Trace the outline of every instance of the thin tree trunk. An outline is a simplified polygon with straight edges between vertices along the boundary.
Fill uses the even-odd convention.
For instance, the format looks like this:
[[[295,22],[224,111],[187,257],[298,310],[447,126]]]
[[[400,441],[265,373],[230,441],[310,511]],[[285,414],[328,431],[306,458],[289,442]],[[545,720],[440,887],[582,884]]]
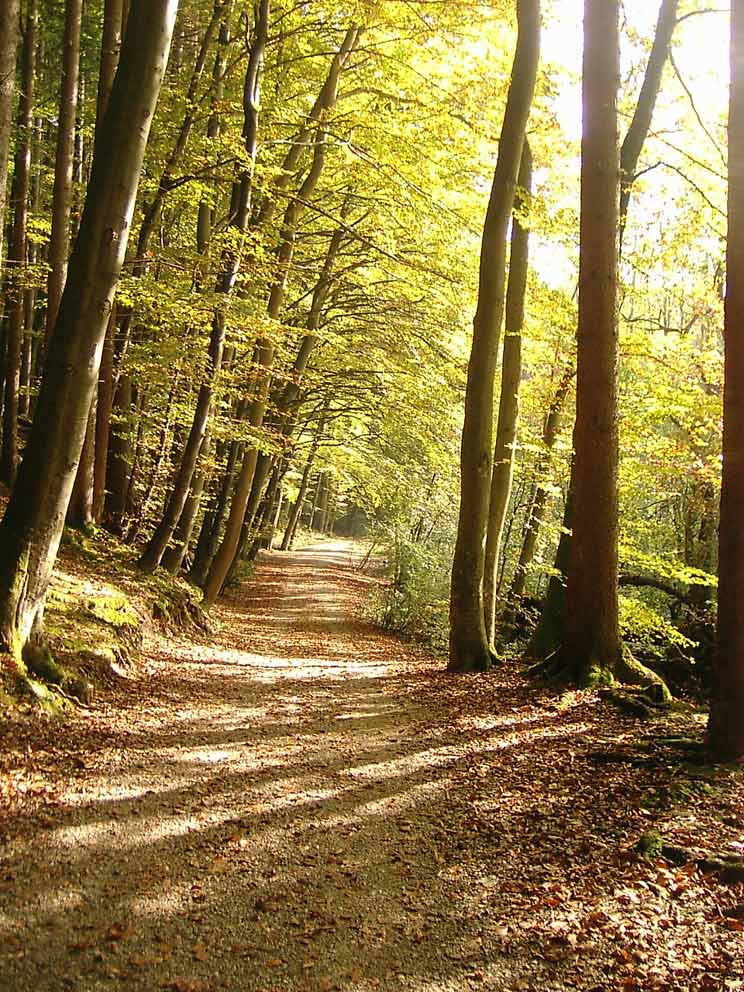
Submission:
[[[8,167],[12,120],[13,99],[15,86],[16,57],[18,42],[19,0],[5,0],[0,6],[0,276],[3,271],[3,254]]]
[[[283,551],[291,549],[299,522],[313,467],[317,453],[323,438],[330,404],[328,398],[324,402],[323,408],[316,432],[304,467],[298,494],[290,512],[281,547]]]
[[[114,343],[116,328],[116,305],[111,311],[104,341],[96,400],[95,449],[93,460],[93,519],[100,524],[104,516],[109,448],[114,400]],[[94,154],[99,151],[101,128],[119,61],[126,12],[124,0],[105,0],[103,28],[97,95],[96,125],[94,143]],[[86,445],[90,442],[86,433]]]
[[[560,433],[563,407],[574,375],[573,369],[566,371],[560,381],[546,418],[543,430],[543,447],[536,470],[536,483],[525,529],[517,565],[514,572],[510,589],[510,598],[514,599],[524,594],[526,580],[537,546],[539,534],[544,520],[549,491],[547,475],[551,459],[551,454]]]
[[[48,253],[49,272],[47,286],[46,340],[47,344],[56,320],[66,275],[69,247],[70,221],[72,201],[73,168],[78,100],[81,27],[83,0],[66,0],[62,61],[62,75],[59,107],[50,239]]]
[[[163,557],[162,564],[167,571],[174,575],[178,574],[182,566],[190,544],[204,488],[208,475],[208,469],[211,453],[211,434],[208,427],[200,452],[197,469],[192,480],[192,486],[174,535],[172,544],[167,550]]]
[[[38,11],[37,0],[29,0],[23,35],[21,91],[18,114],[18,131],[11,197],[13,212],[13,221],[8,262],[11,269],[8,294],[8,312],[6,325],[5,372],[2,449],[0,453],[0,478],[7,486],[12,486],[15,480],[19,458],[17,424],[19,407],[20,375],[25,311],[23,285],[27,260],[27,232],[33,134],[34,128],[33,110],[34,104],[35,62],[38,27]]]
[[[105,154],[95,156],[78,239],[70,263],[56,328],[52,335],[46,373],[42,381],[34,424],[16,484],[0,528],[0,642],[8,669],[23,673],[22,650],[31,639],[40,639],[46,592],[58,548],[97,379],[101,346],[125,254],[141,169],[155,107],[164,75],[178,0],[132,0],[132,15],[103,127],[102,144]]]
[[[96,523],[100,523],[103,517],[106,491],[106,473],[109,451],[109,445],[113,404],[113,379],[114,337],[116,325],[116,308],[114,304],[107,326],[102,352],[101,364],[95,405],[96,417],[93,494],[93,518]]]
[[[328,128],[324,120],[335,107],[338,96],[338,85],[342,71],[361,36],[361,27],[353,26],[347,32],[341,47],[334,58],[324,92],[324,98],[319,124],[315,133],[312,164],[296,196],[287,206],[282,227],[281,242],[276,254],[279,275],[271,290],[267,311],[272,324],[278,322],[282,310],[288,276],[292,262],[298,223],[303,210],[316,188],[325,165]],[[220,594],[237,551],[259,451],[254,447],[246,450],[234,492],[224,537],[212,563],[204,588],[204,601],[207,606],[212,606]],[[251,403],[248,419],[252,428],[257,429],[262,426],[266,410],[276,344],[276,338],[267,336],[260,339],[257,346],[259,370],[255,396]]]
[[[151,571],[159,565],[172,537],[183,511],[207,426],[216,381],[221,368],[226,328],[226,312],[239,270],[242,251],[234,248],[226,252],[217,290],[225,299],[214,315],[208,355],[208,367],[200,389],[190,432],[176,479],[162,518],[140,560],[140,567]],[[242,239],[249,222],[254,169],[256,160],[261,73],[269,26],[270,0],[261,0],[246,75],[244,90],[244,126],[243,135],[249,164],[233,192],[239,205],[231,225]]]
[[[519,397],[522,369],[522,341],[529,260],[529,229],[515,212],[512,223],[511,250],[505,312],[505,324],[499,409],[493,460],[488,526],[485,552],[484,591],[485,624],[490,646],[494,644],[496,604],[496,579],[504,526],[512,488],[519,412]],[[528,211],[532,182],[532,157],[528,143],[525,139],[518,181],[521,211]]]
[[[539,57],[540,27],[540,0],[517,0],[518,38],[492,190],[483,233],[479,293],[467,382],[461,453],[461,496],[457,538],[452,569],[450,607],[450,650],[448,670],[453,672],[482,671],[489,669],[491,657],[484,619],[483,583],[485,566],[485,548],[492,468],[494,379],[503,312],[506,275],[506,234],[512,211],[527,122],[533,98]]]
[[[628,209],[636,176],[638,162],[651,125],[654,110],[661,84],[664,68],[669,56],[673,34],[677,23],[678,0],[662,0],[660,7],[654,39],[633,118],[621,147],[620,158],[620,197],[619,240],[620,252],[622,247]]]
[[[713,672],[714,676],[708,732],[710,748],[720,761],[740,761],[744,755],[744,614],[741,609],[744,596],[744,441],[744,75],[744,0],[733,0],[731,30],[731,85],[729,115],[729,191],[726,294],[724,331],[725,341],[723,473],[720,508],[717,640]]]

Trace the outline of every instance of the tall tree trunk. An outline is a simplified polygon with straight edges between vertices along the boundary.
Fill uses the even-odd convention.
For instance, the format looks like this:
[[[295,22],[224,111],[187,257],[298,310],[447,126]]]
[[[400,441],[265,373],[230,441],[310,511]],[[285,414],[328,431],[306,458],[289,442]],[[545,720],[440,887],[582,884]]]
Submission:
[[[95,155],[78,238],[69,264],[68,276],[51,342],[47,367],[40,391],[35,421],[14,491],[0,527],[0,644],[8,669],[23,672],[22,651],[31,639],[41,638],[45,597],[61,535],[99,370],[100,355],[108,319],[125,254],[143,158],[166,65],[178,0],[132,0],[132,13],[103,127],[101,146],[106,154]]]
[[[744,757],[744,595],[744,458],[744,0],[733,0],[731,28],[731,83],[729,117],[729,189],[726,298],[724,335],[725,340],[723,472],[720,508],[717,643],[714,661],[714,676],[708,732],[710,748],[720,761],[737,761]]]
[[[617,374],[618,352],[617,299],[618,262],[619,156],[617,125],[617,95],[619,83],[619,0],[585,0],[583,85],[584,117],[582,148],[580,248],[576,426],[574,431],[573,528],[566,592],[566,614],[562,653],[566,667],[579,682],[588,682],[598,670],[618,671],[622,654],[618,618],[618,493]]]
[[[66,275],[69,247],[70,220],[72,205],[73,162],[74,158],[78,97],[81,27],[83,0],[66,0],[62,61],[62,74],[59,107],[50,239],[48,253],[49,272],[47,286],[46,337],[48,341],[56,320]]]
[[[285,211],[280,244],[276,254],[279,275],[271,290],[267,311],[272,324],[278,322],[282,310],[288,276],[291,267],[298,224],[302,212],[317,186],[325,164],[328,129],[326,119],[336,105],[341,73],[361,37],[362,29],[353,25],[346,33],[344,40],[332,63],[327,82],[323,89],[323,101],[313,143],[313,159],[309,170],[295,198],[290,202]],[[223,540],[214,558],[204,586],[204,601],[207,606],[213,605],[219,596],[238,549],[247,503],[249,498],[259,451],[254,447],[246,450],[236,484]],[[275,337],[266,336],[257,341],[258,373],[255,394],[249,409],[248,421],[255,430],[262,426],[266,409],[276,343]]]
[[[161,521],[141,557],[140,566],[151,571],[159,565],[172,537],[185,505],[206,429],[216,381],[221,368],[226,328],[227,310],[240,267],[242,252],[240,247],[226,251],[217,291],[225,298],[214,314],[208,357],[208,366],[198,396],[191,428],[177,476]],[[270,0],[261,0],[244,85],[244,125],[243,134],[249,165],[235,186],[234,194],[239,206],[230,224],[242,240],[249,222],[254,169],[256,161],[261,72],[269,26]]]
[[[539,55],[540,29],[540,0],[517,0],[518,38],[492,189],[483,234],[478,305],[474,321],[473,339],[468,371],[461,453],[461,496],[457,538],[451,576],[449,672],[486,671],[492,662],[484,619],[483,583],[492,465],[494,380],[503,312],[506,275],[506,234],[512,211],[528,116],[533,99]]]
[[[653,44],[633,118],[623,143],[618,164],[622,201],[618,208],[618,224],[624,225],[635,181],[637,164],[650,127],[663,73],[664,64],[669,53],[671,34],[676,23],[676,10],[679,3],[674,0],[662,0],[657,25],[657,34]],[[564,532],[557,552],[564,555],[571,540]],[[573,476],[575,464],[574,459],[568,493],[573,493],[575,488]],[[618,250],[622,247],[622,230],[618,238]],[[556,611],[557,598],[550,604],[551,610]],[[644,669],[644,677],[650,677],[650,672]],[[567,504],[570,508],[574,500],[570,499]],[[608,8],[605,13],[608,17],[611,12]],[[549,627],[556,626],[548,622]],[[550,653],[555,649],[551,646]]]
[[[186,97],[187,107],[171,151],[166,160],[153,198],[146,206],[138,235],[132,275],[136,278],[142,277],[148,270],[148,249],[167,195],[173,187],[173,173],[185,150],[196,118],[198,87],[206,65],[209,49],[223,10],[230,6],[231,0],[222,0],[215,7],[202,39],[200,49],[192,71]],[[108,461],[107,480],[110,496],[106,523],[114,532],[121,533],[126,527],[122,512],[126,513],[127,494],[118,487],[122,480],[121,463],[135,463],[135,458],[131,450],[131,440],[128,434],[119,434],[117,439],[110,443],[111,449]],[[133,317],[130,312],[124,317],[115,346],[115,354],[118,358],[120,371],[113,396],[113,407],[121,423],[127,421],[131,411],[126,401],[135,388],[126,369],[121,369],[133,332],[138,338],[144,329],[133,327]]]
[[[484,588],[485,624],[490,646],[494,643],[496,604],[496,582],[504,525],[512,489],[519,410],[519,396],[522,368],[522,341],[529,260],[529,230],[516,212],[512,224],[511,252],[506,296],[505,323],[499,408],[493,464],[485,555]],[[532,157],[528,143],[525,139],[518,181],[521,211],[528,211],[532,182]]]
[[[7,182],[10,141],[12,126],[12,113],[15,82],[16,56],[18,40],[19,0],[5,0],[0,6],[0,276],[3,270],[3,254]]]
[[[33,109],[34,104],[35,63],[38,26],[38,0],[29,0],[23,34],[21,93],[18,114],[18,130],[11,197],[13,220],[8,262],[11,269],[8,296],[8,311],[6,327],[5,371],[2,449],[0,453],[0,479],[10,487],[14,483],[19,461],[17,423],[19,407],[20,373],[25,312],[24,305],[24,282],[27,259],[27,233],[32,147],[34,127]]]
[[[103,520],[106,495],[106,482],[114,396],[114,343],[116,328],[116,305],[111,311],[104,341],[95,406],[95,451],[93,459],[93,519],[99,523]],[[99,75],[98,81],[96,123],[94,155],[100,144],[101,127],[119,60],[126,13],[124,0],[105,0]],[[86,435],[86,445],[90,441]]]

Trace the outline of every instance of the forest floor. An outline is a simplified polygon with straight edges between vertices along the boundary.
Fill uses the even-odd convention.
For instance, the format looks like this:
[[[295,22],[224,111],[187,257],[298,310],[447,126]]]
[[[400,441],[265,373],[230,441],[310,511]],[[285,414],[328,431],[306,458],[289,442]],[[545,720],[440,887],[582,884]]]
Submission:
[[[376,628],[364,618],[363,604],[379,580],[354,568],[352,546],[337,542],[265,557],[253,579],[232,592],[215,613],[215,634],[177,637],[150,630],[140,668],[65,721],[29,715],[3,716],[0,728],[0,989],[4,992],[92,992],[123,989],[181,992],[326,992],[508,990],[727,990],[744,988],[744,890],[696,867],[641,858],[635,844],[650,828],[696,852],[740,853],[744,846],[744,788],[738,771],[685,763],[662,738],[701,733],[701,718],[690,711],[646,724],[619,715],[590,692],[556,693],[530,685],[514,668],[479,677],[447,677],[440,660]]]

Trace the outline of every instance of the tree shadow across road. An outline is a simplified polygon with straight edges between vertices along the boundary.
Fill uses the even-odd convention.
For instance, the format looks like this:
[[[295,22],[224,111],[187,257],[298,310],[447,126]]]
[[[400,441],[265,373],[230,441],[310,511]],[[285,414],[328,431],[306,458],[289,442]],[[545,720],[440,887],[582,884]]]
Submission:
[[[682,927],[688,952],[717,961],[741,955],[732,932],[689,928],[705,907],[679,901],[672,912],[657,870],[631,853],[659,786],[659,770],[613,770],[599,779],[585,758],[599,729],[608,737],[627,733],[628,723],[599,713],[592,694],[578,694],[567,704],[527,687],[517,674],[503,671],[489,678],[443,676],[440,662],[360,620],[359,607],[373,580],[353,570],[343,544],[265,559],[252,582],[232,592],[220,611],[216,641],[153,642],[147,679],[105,711],[64,729],[63,737],[84,766],[41,816],[16,822],[0,865],[0,991],[170,989],[180,992],[412,989],[418,992],[586,988],[648,988],[655,967],[668,983]],[[666,942],[652,947],[648,907],[658,920],[667,911]],[[691,962],[686,972],[690,989],[707,987]],[[645,963],[619,953],[628,946],[645,949]]]

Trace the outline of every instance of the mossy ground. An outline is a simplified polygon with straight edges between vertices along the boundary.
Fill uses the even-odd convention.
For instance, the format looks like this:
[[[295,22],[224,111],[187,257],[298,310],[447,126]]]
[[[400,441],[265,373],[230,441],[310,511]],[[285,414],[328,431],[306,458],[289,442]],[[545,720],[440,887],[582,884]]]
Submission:
[[[46,644],[23,654],[29,676],[22,686],[5,685],[0,705],[5,705],[11,700],[31,701],[55,712],[63,712],[74,701],[88,705],[113,680],[126,677],[137,665],[147,624],[155,621],[178,627],[189,624],[205,626],[200,609],[201,592],[162,571],[147,575],[137,568],[135,552],[104,531],[96,529],[88,533],[66,530],[48,594],[45,615]]]

